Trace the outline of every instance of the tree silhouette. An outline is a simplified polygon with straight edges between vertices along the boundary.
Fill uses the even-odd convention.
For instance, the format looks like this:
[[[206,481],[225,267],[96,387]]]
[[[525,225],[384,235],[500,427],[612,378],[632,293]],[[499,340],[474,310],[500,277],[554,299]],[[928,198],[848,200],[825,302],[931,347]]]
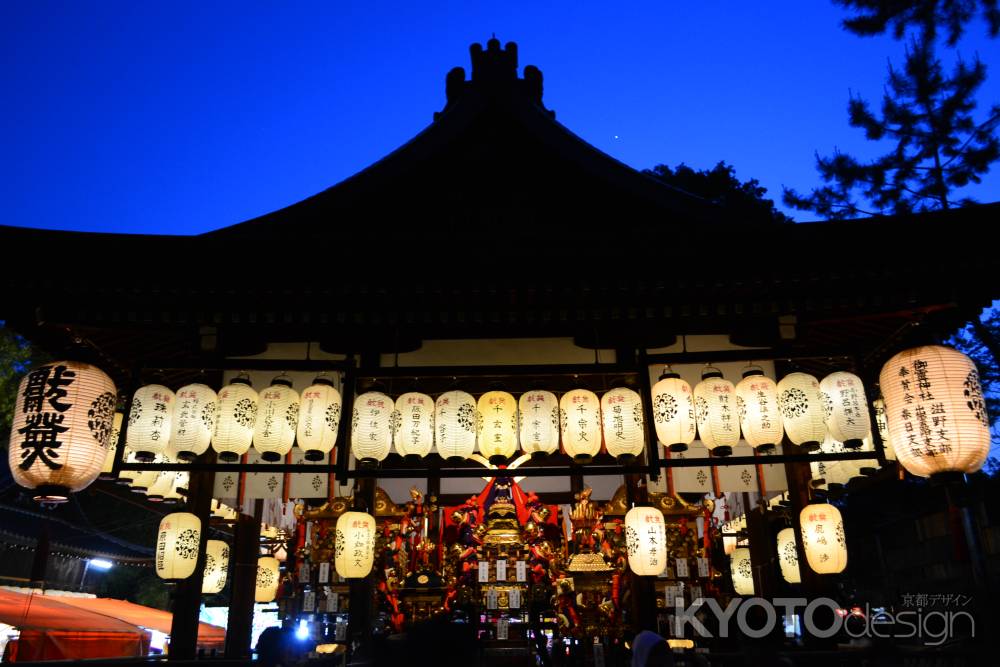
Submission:
[[[836,0],[841,6],[858,11],[855,15],[843,21],[844,27],[855,34],[866,36],[881,34],[891,28],[896,39],[902,38],[910,28],[916,28],[927,41],[933,41],[940,26],[948,29],[948,44],[953,47],[962,35],[968,22],[974,18],[978,10],[986,21],[990,35],[994,37],[1000,32],[1000,11],[996,0]]]

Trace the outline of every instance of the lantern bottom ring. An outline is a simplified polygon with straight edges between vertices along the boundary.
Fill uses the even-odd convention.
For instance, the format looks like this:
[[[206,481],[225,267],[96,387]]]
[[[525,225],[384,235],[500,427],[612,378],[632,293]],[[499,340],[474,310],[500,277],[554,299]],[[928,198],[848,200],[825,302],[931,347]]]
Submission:
[[[100,481],[112,481],[117,478],[111,473],[102,473],[96,478]]]
[[[817,441],[807,441],[798,446],[805,452],[813,452],[821,450],[821,444]]]
[[[220,452],[217,457],[222,461],[228,463],[236,462],[240,459],[240,455],[234,452],[225,451],[227,452]]]
[[[930,475],[930,480],[932,484],[939,485],[951,485],[964,483],[965,477],[965,473],[958,471],[943,471]]]
[[[177,452],[176,456],[180,461],[185,462],[191,462],[195,460],[198,454],[189,450],[184,450]]]
[[[760,445],[755,448],[756,451],[762,453],[769,453],[775,451],[776,447],[775,443],[765,443]]]
[[[58,504],[67,502],[70,491],[67,487],[52,485],[42,485],[35,488],[36,495],[33,498],[36,502],[48,504]]]
[[[584,465],[591,463],[593,459],[592,455],[586,454],[575,454],[573,458],[574,463]]]
[[[688,450],[688,444],[681,442],[676,442],[678,443],[673,443],[669,445],[668,449],[672,452],[683,452]]]
[[[636,461],[637,457],[633,454],[626,453],[617,456],[616,458],[619,464],[626,465],[630,464]]]
[[[147,495],[147,500],[151,502],[163,502],[164,498],[162,495]]]
[[[135,487],[131,487],[131,491],[134,493],[145,495],[148,490],[148,488],[144,486],[133,486]]]
[[[724,446],[716,446],[710,450],[712,456],[719,457],[727,457],[732,455],[732,447],[723,445]]]
[[[844,449],[859,449],[863,444],[863,440],[859,439],[848,439],[843,442]]]
[[[540,460],[548,458],[548,453],[544,451],[535,451],[530,454],[531,460]]]
[[[322,450],[314,449],[308,449],[304,455],[304,459],[308,461],[320,461],[325,458],[325,454]]]
[[[268,451],[261,453],[261,459],[268,462],[276,462],[281,460],[282,456],[280,453],[272,451]]]
[[[508,457],[503,455],[497,454],[489,456],[489,463],[493,465],[500,465],[504,464],[508,462]]]
[[[827,482],[824,478],[815,478],[810,481],[810,486],[813,488],[818,488]]]
[[[422,456],[418,454],[407,454],[403,456],[404,461],[411,463],[416,463],[422,460]]]
[[[878,468],[872,467],[861,467],[860,470],[861,475],[866,476],[872,476],[876,474]]]
[[[462,463],[466,461],[466,457],[460,456],[454,455],[456,456],[450,456],[446,457],[446,461],[451,464],[456,465]]]
[[[142,451],[136,451],[135,456],[136,460],[143,463],[149,463],[154,462],[156,458],[156,454],[151,451],[146,450]]]

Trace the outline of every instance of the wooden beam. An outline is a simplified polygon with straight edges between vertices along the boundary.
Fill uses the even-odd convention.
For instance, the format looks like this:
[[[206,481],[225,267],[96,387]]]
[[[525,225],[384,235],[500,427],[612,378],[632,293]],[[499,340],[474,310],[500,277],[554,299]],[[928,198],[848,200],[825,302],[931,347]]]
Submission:
[[[231,586],[229,612],[225,644],[225,657],[231,660],[243,660],[249,657],[251,649],[253,608],[254,608],[261,521],[263,500],[256,500],[254,517],[240,513],[235,527],[234,562],[231,572],[233,578]]]

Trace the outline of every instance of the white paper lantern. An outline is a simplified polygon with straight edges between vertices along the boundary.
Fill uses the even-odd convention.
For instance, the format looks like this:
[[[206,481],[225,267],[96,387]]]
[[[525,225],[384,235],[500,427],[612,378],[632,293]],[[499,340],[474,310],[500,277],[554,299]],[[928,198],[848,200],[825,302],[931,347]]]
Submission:
[[[877,462],[874,458],[870,460],[860,459],[846,459],[838,460],[824,461],[823,476],[825,484],[829,487],[836,488],[847,484],[852,480],[872,474],[877,470]],[[829,434],[821,446],[822,453],[841,454],[857,451],[874,451],[870,438],[866,438],[859,449],[849,450],[841,442],[834,440]]]
[[[763,452],[772,451],[783,438],[783,429],[778,403],[777,384],[770,378],[766,377],[760,368],[752,368],[743,373],[743,378],[735,387],[738,414],[743,437],[752,447]]]
[[[155,558],[156,573],[160,578],[171,581],[184,580],[194,573],[197,563],[200,549],[201,521],[193,514],[185,512],[166,514],[159,525]]]
[[[434,422],[435,402],[430,396],[417,392],[408,392],[401,395],[395,402],[395,414],[393,418],[393,442],[398,453],[408,460],[413,461],[418,460],[428,455],[433,447],[434,435]]]
[[[651,507],[634,507],[628,511],[625,517],[626,545],[629,566],[634,573],[641,576],[656,576],[662,573],[666,567],[668,560],[663,512]]]
[[[347,511],[339,517],[336,526],[335,541],[335,570],[342,578],[365,578],[371,570],[374,560],[374,547],[376,532],[375,518],[365,512]]]
[[[190,475],[189,471],[177,471],[174,475],[174,481],[170,488],[164,495],[163,503],[167,504],[176,504],[184,501],[188,487]]]
[[[521,449],[535,458],[541,458],[555,452],[559,446],[559,400],[552,392],[541,390],[532,390],[522,394],[518,403],[519,432]]]
[[[102,480],[107,481],[115,479],[113,472],[113,467],[116,456],[121,427],[124,419],[124,413],[120,410],[116,410],[113,419],[113,423],[108,441],[108,447],[106,456],[98,478]]]
[[[65,501],[68,493],[84,489],[97,478],[106,459],[112,430],[117,396],[115,386],[109,377],[99,369],[88,364],[70,361],[59,361],[40,366],[27,374],[20,383],[16,399],[8,449],[8,459],[13,478],[22,487],[37,490],[36,500],[55,503]]]
[[[723,536],[723,547],[725,555],[731,555],[737,547],[738,539],[736,536]]]
[[[273,378],[271,385],[260,393],[258,400],[258,407],[253,438],[253,446],[264,461],[273,462],[280,461],[291,449],[295,438],[299,409],[299,395],[292,387],[291,380],[284,376]]]
[[[658,440],[670,451],[679,452],[686,451],[695,438],[697,425],[692,391],[688,383],[680,378],[679,374],[671,372],[664,372],[652,389],[653,418]]]
[[[693,393],[699,437],[706,448],[718,456],[729,456],[740,439],[739,417],[736,411],[735,388],[731,382],[724,379],[721,372],[717,369],[709,367],[702,374],[702,379],[694,389]]]
[[[898,461],[911,474],[926,477],[940,473],[970,473],[978,471],[984,463],[990,451],[990,423],[976,365],[967,356],[949,347],[933,345],[909,349],[894,356],[884,366],[880,375],[880,385],[884,395],[889,436]]]
[[[309,461],[320,461],[336,446],[342,408],[342,398],[330,379],[320,376],[302,394],[298,419],[297,436],[297,446],[305,451],[304,458]]]
[[[159,384],[150,384],[139,388],[134,394],[128,420],[128,426],[126,438],[128,447],[135,452],[139,461],[150,461],[155,455],[165,453],[171,435],[175,402],[175,394],[168,388]]]
[[[595,455],[599,453],[601,446],[601,420],[600,401],[595,393],[586,389],[578,388],[565,393],[560,400],[560,413],[562,442],[565,453],[573,458],[575,462],[585,464],[590,462]]]
[[[439,396],[435,404],[435,447],[440,456],[452,462],[463,461],[474,453],[476,442],[476,401],[470,394],[459,390],[451,390]]]
[[[231,463],[239,460],[249,449],[253,438],[258,408],[258,394],[250,385],[250,380],[244,376],[235,377],[218,394],[219,404],[217,420],[212,442],[212,446],[218,454],[220,460]]]
[[[391,422],[395,404],[389,396],[377,391],[371,391],[358,396],[355,401],[352,420],[352,450],[356,458],[362,461],[372,463],[384,460],[390,452],[392,440]]]
[[[478,401],[478,445],[480,453],[488,458],[492,464],[503,464],[517,452],[517,400],[506,391],[490,391],[483,394]]]
[[[880,395],[872,403],[875,424],[880,438],[885,456],[887,460],[896,460],[895,451],[889,436],[884,399]]]
[[[176,479],[176,471],[162,471],[157,474],[155,479],[149,486],[146,492],[147,501],[155,502],[162,502],[173,487]],[[174,463],[177,461],[168,455],[164,455],[158,462],[165,463]]]
[[[645,442],[644,422],[641,396],[628,387],[617,387],[605,393],[601,399],[601,410],[603,421],[603,432],[604,442],[609,454],[624,462],[631,461],[643,453]]]
[[[129,480],[127,484],[134,493],[146,494],[149,488],[154,485],[160,475],[160,471],[147,469],[132,470]],[[163,455],[158,454],[154,456],[152,460],[140,460],[137,453],[128,449],[126,460],[128,463],[149,464],[147,463],[157,464],[163,462]]]
[[[173,426],[167,452],[181,461],[190,461],[207,450],[210,445],[218,412],[218,395],[213,389],[202,383],[193,383],[180,388],[176,393]]]
[[[730,556],[731,573],[734,589],[737,595],[746,596],[753,596],[755,592],[753,576],[753,571],[749,548],[743,547],[735,548]]]
[[[277,594],[280,581],[280,562],[276,559],[270,556],[258,558],[255,590],[255,602],[260,603],[268,603],[274,601]]]
[[[861,447],[863,440],[870,435],[870,422],[867,400],[862,380],[854,374],[845,372],[835,372],[825,377],[820,384],[821,391],[824,395],[824,404],[826,408],[826,427],[835,440],[842,442],[847,449],[855,449]]]
[[[224,589],[227,579],[230,551],[229,545],[222,540],[206,540],[206,554],[202,588],[202,594],[217,594]]]
[[[793,443],[811,451],[819,448],[827,435],[826,418],[826,410],[818,380],[813,376],[803,373],[795,372],[784,377],[777,385],[779,406],[786,435]]]
[[[819,574],[834,574],[842,572],[847,564],[847,551],[843,520],[840,512],[835,506],[827,504],[813,504],[805,506],[800,514],[801,539],[808,564],[813,571]]]
[[[796,584],[801,583],[801,574],[799,569],[797,548],[795,537],[795,532],[793,528],[790,527],[780,530],[777,536],[777,552],[781,573],[784,580],[789,583]]]

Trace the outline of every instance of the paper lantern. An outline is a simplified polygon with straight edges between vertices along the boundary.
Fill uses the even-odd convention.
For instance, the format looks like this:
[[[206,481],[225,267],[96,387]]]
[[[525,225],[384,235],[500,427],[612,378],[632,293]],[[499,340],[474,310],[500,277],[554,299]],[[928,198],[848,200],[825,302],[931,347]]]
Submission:
[[[736,412],[735,389],[734,385],[723,377],[720,370],[710,367],[702,373],[702,379],[694,389],[693,393],[698,431],[698,435],[705,447],[718,456],[729,456],[740,440],[740,431],[739,418]]]
[[[286,376],[280,376],[273,379],[271,385],[260,393],[253,437],[253,446],[264,461],[273,462],[280,461],[291,449],[295,438],[299,409],[299,395],[292,387],[292,382]]]
[[[168,504],[176,504],[185,500],[185,496],[181,492],[186,492],[188,487],[190,475],[189,471],[177,471],[174,475],[174,481],[170,488],[164,495],[163,503]]]
[[[167,452],[181,461],[190,461],[207,450],[210,445],[215,426],[219,403],[217,394],[213,389],[202,383],[193,383],[180,388],[176,393],[173,426]]]
[[[280,581],[280,562],[276,559],[269,556],[258,558],[255,591],[255,602],[260,603],[268,603],[274,601]]]
[[[212,446],[218,454],[219,459],[225,462],[237,462],[249,449],[253,438],[258,408],[258,394],[250,385],[250,379],[244,376],[234,377],[218,394],[219,404],[217,420],[212,442]]]
[[[779,407],[785,432],[788,437],[794,444],[799,445],[810,451],[817,449],[824,440],[827,434],[826,419],[826,410],[818,381],[812,375],[796,372],[786,376],[777,384]]]
[[[130,449],[135,452],[139,461],[151,461],[155,455],[165,453],[171,435],[175,402],[175,395],[169,388],[158,384],[151,384],[139,388],[134,394],[128,419],[127,444]]]
[[[146,491],[147,500],[154,502],[162,502],[173,487],[176,479],[176,471],[161,471],[157,475]],[[175,463],[176,460],[166,454],[157,462],[166,463]]]
[[[880,375],[880,385],[884,395],[889,436],[898,461],[911,474],[926,477],[940,473],[970,473],[978,471],[984,463],[990,451],[990,423],[976,365],[967,356],[951,348],[934,345],[909,349],[894,356],[884,366]]]
[[[512,395],[504,391],[490,391],[483,394],[478,401],[478,445],[480,453],[488,458],[492,464],[503,464],[517,452],[517,401]]]
[[[573,458],[575,462],[583,464],[589,463],[600,450],[601,444],[601,420],[600,401],[595,393],[586,389],[577,388],[565,393],[560,400],[560,413],[562,442],[565,453]]]
[[[772,451],[783,438],[783,432],[781,416],[778,406],[778,398],[777,385],[772,379],[765,376],[762,369],[752,368],[743,373],[743,378],[735,387],[737,410],[743,437],[752,447],[762,452]]]
[[[156,573],[160,578],[171,581],[184,580],[194,573],[197,563],[200,549],[201,521],[193,514],[184,512],[165,514],[159,525],[155,558]]]
[[[746,596],[753,596],[755,591],[753,577],[753,571],[749,548],[743,547],[735,548],[730,556],[731,573],[734,589],[737,595]]]
[[[824,405],[826,409],[826,425],[829,432],[835,440],[842,442],[847,449],[856,449],[861,447],[863,441],[870,433],[870,422],[867,400],[862,380],[854,374],[845,372],[835,372],[825,377],[820,384],[820,389],[824,396]]]
[[[210,595],[219,593],[224,589],[227,579],[230,551],[229,545],[225,541],[209,539],[206,543],[206,553],[202,587],[202,594]]]
[[[738,538],[735,536],[723,536],[723,547],[725,555],[731,555],[732,553],[737,547]]]
[[[601,412],[603,420],[603,437],[608,453],[623,462],[630,462],[643,453],[645,443],[644,422],[641,396],[628,387],[618,387],[604,393],[601,399]]]
[[[148,490],[159,478],[160,472],[156,470],[144,469],[131,471],[131,475],[127,484],[134,493],[146,494]],[[163,463],[163,456],[158,454],[154,456],[152,460],[140,460],[137,452],[129,450],[126,459],[127,463],[137,463],[141,464],[148,463]]]
[[[320,376],[302,393],[298,419],[297,436],[298,447],[304,450],[304,458],[309,461],[323,460],[336,444],[342,409],[342,400],[340,394],[328,378]]]
[[[689,384],[680,378],[679,374],[671,372],[664,372],[652,389],[653,420],[658,440],[671,451],[680,452],[687,450],[696,435],[696,421],[693,395]]]
[[[789,583],[796,584],[801,583],[801,576],[798,563],[798,556],[794,529],[790,527],[780,530],[777,536],[777,552],[779,564],[782,576],[785,581]]]
[[[108,448],[104,463],[101,469],[98,479],[106,481],[115,479],[113,472],[113,467],[116,456],[121,427],[123,422],[124,414],[121,410],[116,410],[114,414],[110,435],[108,439]]]
[[[800,514],[801,539],[809,567],[818,574],[835,574],[843,571],[847,563],[847,552],[843,520],[840,512],[835,506],[827,504],[812,504],[804,507]]]
[[[347,511],[339,517],[336,526],[335,541],[335,570],[342,578],[365,578],[371,570],[374,561],[375,525],[375,518],[365,512]]]
[[[395,413],[393,417],[393,442],[397,452],[409,461],[416,461],[428,455],[433,447],[434,435],[434,422],[435,402],[430,396],[417,392],[408,392],[401,395],[395,402]]]
[[[439,455],[451,462],[463,461],[474,453],[476,442],[476,401],[470,394],[459,390],[451,390],[439,396],[435,404],[435,446]]]
[[[626,544],[629,566],[634,573],[641,576],[656,576],[662,573],[666,567],[668,559],[664,518],[660,510],[650,507],[634,507],[628,511],[625,517]]]
[[[362,462],[373,463],[385,460],[391,448],[392,440],[391,423],[395,404],[389,396],[377,391],[371,391],[358,396],[355,401],[352,419],[351,445],[354,456]]]
[[[552,392],[541,390],[532,390],[522,394],[518,403],[519,432],[521,449],[535,458],[541,458],[556,451],[559,446],[559,400]]]
[[[876,426],[886,459],[891,460],[896,460],[896,456],[888,431],[884,399],[880,395],[872,403],[874,418]]]
[[[84,363],[69,361],[60,361],[40,366],[27,374],[19,384],[8,448],[8,460],[13,478],[22,487],[36,490],[35,500],[53,503],[65,501],[68,493],[78,491],[90,485],[99,475],[107,456],[117,400],[116,388],[110,378],[98,368]]]
[[[868,460],[860,459],[837,460],[825,461],[823,469],[823,480],[828,487],[836,488],[848,484],[851,480],[872,474],[877,470],[877,463],[875,459]],[[848,450],[841,442],[834,440],[829,434],[821,446],[822,453],[841,454],[856,451],[874,451],[870,438],[863,439],[861,448],[854,450]]]

